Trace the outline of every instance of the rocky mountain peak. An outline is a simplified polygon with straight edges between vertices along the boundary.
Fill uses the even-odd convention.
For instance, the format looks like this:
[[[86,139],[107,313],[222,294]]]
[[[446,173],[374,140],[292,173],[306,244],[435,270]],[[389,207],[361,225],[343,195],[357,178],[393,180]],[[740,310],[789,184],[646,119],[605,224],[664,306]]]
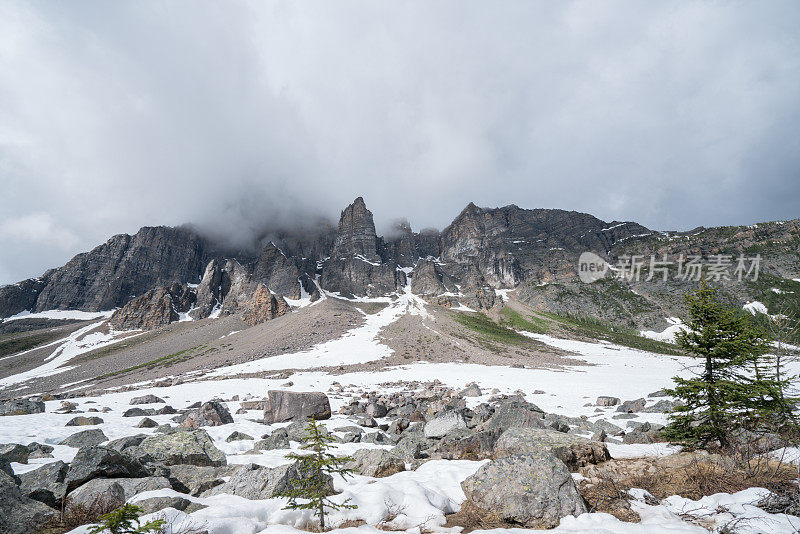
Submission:
[[[372,261],[380,261],[378,242],[372,212],[368,210],[362,197],[357,197],[341,214],[334,246],[333,257],[338,258],[360,255]]]

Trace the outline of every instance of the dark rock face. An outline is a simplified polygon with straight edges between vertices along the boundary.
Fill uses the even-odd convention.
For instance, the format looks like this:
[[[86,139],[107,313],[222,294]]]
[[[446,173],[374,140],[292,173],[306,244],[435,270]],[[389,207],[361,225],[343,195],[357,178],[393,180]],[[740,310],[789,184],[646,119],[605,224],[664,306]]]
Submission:
[[[210,401],[202,404],[199,408],[187,412],[180,426],[186,428],[198,428],[202,426],[220,426],[226,424],[233,423],[234,421],[229,411],[223,403],[216,401]]]
[[[81,431],[71,435],[60,442],[60,445],[64,445],[79,448],[97,446],[108,440],[108,439],[101,429],[98,428]]]
[[[47,283],[36,300],[35,311],[55,309],[106,310],[124,305],[131,298],[142,294],[157,286],[170,285],[175,282],[197,281],[209,254],[207,243],[192,231],[182,228],[156,227],[144,227],[135,235],[122,234],[113,237],[106,243],[89,252],[78,255],[62,267],[53,271],[46,277]],[[0,310],[0,315],[7,315],[4,310]]]
[[[480,208],[470,203],[462,212],[441,234],[441,260],[475,266],[488,283],[496,287],[513,287],[525,280],[550,280],[565,273],[574,274],[576,255],[588,250],[607,252],[616,241],[635,235],[651,234],[649,230],[635,223],[606,223],[588,214],[549,209],[525,210],[513,205],[494,209]]]
[[[405,277],[402,271],[398,271],[395,262],[389,259],[382,240],[377,237],[372,214],[366,207],[363,198],[359,197],[342,212],[333,249],[322,270],[321,285],[327,290],[340,293],[344,296],[379,296],[394,292],[405,284]],[[406,249],[401,247],[396,250]]]
[[[283,297],[273,295],[265,285],[260,285],[247,305],[246,311],[244,312],[243,319],[248,325],[253,326],[286,314],[291,311],[289,306]]]
[[[20,482],[20,490],[28,497],[43,503],[56,509],[66,493],[66,478],[69,466],[62,461],[57,461],[52,463],[46,464],[35,470],[24,473],[19,476]]]
[[[143,329],[147,330],[167,325],[179,319],[179,313],[188,311],[195,300],[195,294],[180,284],[175,284],[170,287],[159,287],[148,291],[143,295],[132,300],[113,314],[109,321],[113,327],[122,330]]]
[[[22,281],[16,284],[12,284],[0,287],[0,318],[15,315],[20,312],[33,309],[39,294],[47,284],[47,280],[43,277],[41,278],[33,278]]]

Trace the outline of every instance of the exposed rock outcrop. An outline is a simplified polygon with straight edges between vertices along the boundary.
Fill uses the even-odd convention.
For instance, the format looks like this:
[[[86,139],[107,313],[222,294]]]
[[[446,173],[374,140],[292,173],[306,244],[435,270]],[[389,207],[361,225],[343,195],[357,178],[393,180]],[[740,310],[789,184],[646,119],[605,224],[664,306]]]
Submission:
[[[283,297],[273,295],[265,285],[260,285],[253,295],[252,299],[248,304],[243,316],[243,320],[250,326],[254,326],[261,323],[289,313],[291,309]]]
[[[188,312],[195,301],[195,293],[186,287],[176,283],[169,287],[159,287],[148,291],[143,295],[132,300],[113,314],[109,321],[114,328],[121,330],[127,330],[142,329],[147,330],[167,325],[178,320],[181,313]]]

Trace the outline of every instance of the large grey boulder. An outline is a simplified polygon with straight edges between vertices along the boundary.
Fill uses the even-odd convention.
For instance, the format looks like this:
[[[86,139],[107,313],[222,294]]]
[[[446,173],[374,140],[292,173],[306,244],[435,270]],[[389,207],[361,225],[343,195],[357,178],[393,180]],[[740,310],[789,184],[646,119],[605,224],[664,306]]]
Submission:
[[[269,468],[253,464],[249,464],[236,472],[228,481],[203,493],[203,496],[217,495],[222,493],[235,495],[253,500],[259,500],[272,498],[276,492],[282,492],[292,488],[292,481],[307,478],[309,474],[299,471],[295,464],[290,464]],[[332,478],[326,475],[325,480],[329,494],[333,494],[333,485]]]
[[[23,398],[18,399],[4,400],[0,400],[0,416],[26,415],[45,412],[45,403],[42,401],[37,399]]]
[[[0,472],[0,531],[4,534],[29,534],[38,530],[57,516],[57,512],[53,509],[40,502],[25,496],[17,485],[15,480],[4,472]]]
[[[72,490],[94,478],[112,478],[116,477],[125,478],[140,478],[150,476],[150,472],[135,458],[108,447],[98,446],[79,449],[69,468],[66,479],[68,492]]]
[[[424,451],[432,447],[436,444],[436,440],[425,438],[421,433],[409,433],[403,436],[391,450],[394,455],[409,463],[424,456]]]
[[[485,464],[474,474],[463,481],[461,485],[467,499],[466,504],[480,511],[529,528],[552,528],[558,525],[562,518],[571,515],[575,516],[588,512],[586,504],[565,465],[557,458],[546,450],[539,450],[528,454],[508,456]]]
[[[282,428],[275,430],[267,437],[256,442],[253,448],[257,450],[265,450],[286,449],[290,448],[289,436],[286,430]]]
[[[210,437],[203,429],[183,430],[168,434],[158,434],[146,437],[136,449],[135,454],[145,462],[167,465],[186,464],[198,466],[221,466],[227,463],[224,453],[214,446]]]
[[[106,446],[114,449],[120,452],[123,452],[131,448],[136,447],[141,444],[142,441],[148,437],[147,435],[143,434],[139,434],[131,436],[127,436],[110,441]]]
[[[546,451],[553,454],[574,471],[588,464],[595,464],[611,459],[605,444],[600,442],[591,441],[581,437],[552,430],[523,427],[512,427],[501,435],[498,439],[493,454],[493,458],[502,458],[507,456],[531,453],[541,451]]]
[[[64,445],[77,448],[90,447],[97,446],[104,442],[108,441],[107,437],[101,429],[97,428],[78,432],[69,436],[60,442],[60,445]]]
[[[643,411],[646,405],[646,401],[643,397],[639,399],[626,401],[619,405],[616,410],[617,412],[628,413],[637,413]]]
[[[225,478],[230,477],[243,467],[236,465],[213,467],[201,467],[190,465],[176,465],[168,467],[168,476],[173,488],[177,491],[189,494],[193,496],[198,496],[208,490],[225,482]]]
[[[606,396],[599,396],[596,401],[596,405],[606,407],[615,406],[620,403],[620,399],[616,397]]]
[[[220,426],[226,424],[233,423],[234,421],[230,413],[224,404],[218,401],[210,401],[202,404],[199,408],[187,412],[183,417],[180,426],[184,428],[197,428],[205,426]]]
[[[30,453],[31,452],[27,447],[20,444],[0,444],[0,456],[6,459],[7,461],[12,462],[27,464]]]
[[[132,398],[129,403],[131,405],[149,404],[160,403],[166,403],[163,399],[151,394],[146,395]]]
[[[330,419],[331,411],[328,397],[323,392],[294,392],[279,390],[269,390],[264,412],[264,423],[269,424],[288,421],[296,421],[311,418],[318,420]]]
[[[344,466],[349,468],[362,475],[373,477],[385,477],[405,470],[405,462],[400,458],[385,449],[360,449],[350,456],[354,459]]]
[[[95,416],[77,416],[68,421],[65,426],[90,426],[102,424],[104,422],[102,418]]]
[[[20,481],[20,490],[28,497],[43,503],[57,509],[66,493],[66,475],[70,466],[62,461],[51,462],[35,470],[20,474],[18,477]]]
[[[455,459],[482,460],[492,457],[493,451],[496,443],[501,433],[499,429],[476,432],[471,430],[462,429],[444,436],[436,445],[433,450],[433,453],[445,459]]]
[[[67,506],[81,506],[87,509],[91,509],[93,504],[100,501],[111,501],[117,508],[137,494],[147,491],[172,488],[169,480],[164,477],[147,477],[143,478],[95,478],[67,494]]]
[[[504,431],[512,427],[521,427],[544,428],[545,425],[542,419],[544,412],[534,404],[516,400],[505,402],[499,405],[487,422],[480,426],[480,430],[499,430]]]
[[[424,427],[424,435],[428,438],[441,438],[457,429],[467,429],[467,423],[462,412],[457,410],[451,410],[444,412],[427,422]]]

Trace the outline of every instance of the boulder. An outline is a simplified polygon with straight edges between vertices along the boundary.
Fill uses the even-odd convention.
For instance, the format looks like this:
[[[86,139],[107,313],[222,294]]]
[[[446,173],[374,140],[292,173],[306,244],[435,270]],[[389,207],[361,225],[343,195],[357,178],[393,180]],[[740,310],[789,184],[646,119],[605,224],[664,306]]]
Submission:
[[[468,427],[462,411],[451,410],[443,413],[427,422],[424,427],[424,436],[430,438],[442,438],[447,434],[457,429],[464,429]]]
[[[179,425],[184,428],[197,428],[205,426],[219,426],[235,422],[230,413],[224,404],[218,401],[210,401],[202,404],[199,408],[187,412]]]
[[[0,531],[4,534],[28,534],[39,531],[42,527],[56,518],[57,512],[43,503],[25,496],[12,477],[0,471]]]
[[[563,462],[547,451],[542,449],[526,454],[509,456],[492,461],[480,467],[477,472],[463,481],[461,485],[469,505],[489,515],[530,528],[553,528],[566,516],[577,516],[588,511],[584,500],[578,491],[569,472]]]
[[[142,441],[148,437],[147,435],[143,434],[138,434],[131,436],[127,436],[114,440],[110,441],[106,446],[114,449],[120,452],[123,452],[131,448],[136,447],[141,444]]]
[[[135,458],[108,447],[95,446],[97,447],[85,447],[80,449],[70,464],[66,479],[68,492],[87,482],[92,479],[100,477],[105,478],[141,478],[149,476],[150,472]]]
[[[203,496],[217,495],[222,493],[235,495],[253,500],[271,499],[276,492],[282,492],[292,487],[292,481],[307,478],[308,474],[299,471],[296,465],[290,464],[269,468],[253,464],[241,468],[226,482],[203,493]],[[333,493],[333,479],[326,475],[325,480],[328,495]]]
[[[663,399],[656,402],[651,406],[645,408],[640,411],[647,413],[665,413],[670,412],[682,403],[679,401],[675,401],[667,399]]]
[[[0,400],[0,416],[4,416],[23,415],[41,413],[45,413],[45,404],[42,400],[27,398],[18,398],[20,399]]]
[[[467,397],[478,397],[482,395],[482,392],[479,386],[475,383],[470,383],[465,389],[460,392],[460,396]]]
[[[541,429],[521,427],[512,427],[498,438],[493,455],[495,459],[513,455],[525,454],[544,450],[556,456],[573,471],[586,465],[599,463],[610,459],[610,455],[605,444],[588,440],[584,438],[547,429]]]
[[[620,403],[620,399],[615,397],[607,396],[599,396],[596,401],[596,405],[606,407],[615,406]]]
[[[425,450],[433,446],[437,441],[425,438],[422,434],[412,433],[413,434],[404,435],[391,450],[391,453],[409,463],[416,459],[422,458]]]
[[[122,414],[122,417],[138,417],[155,415],[156,411],[152,408],[142,409],[144,408],[135,407],[127,410]]]
[[[400,458],[385,449],[358,449],[352,456],[352,461],[348,462],[345,466],[364,476],[377,477],[385,477],[405,470],[405,462]]]
[[[286,430],[282,428],[275,430],[268,436],[255,443],[254,449],[259,450],[265,450],[286,449],[290,448],[289,436]]]
[[[156,428],[160,425],[155,421],[147,417],[145,417],[137,424],[137,428]]]
[[[434,453],[442,458],[447,459],[483,460],[491,457],[496,443],[501,434],[500,430],[495,429],[477,432],[462,429],[444,436],[436,445],[433,450]]]
[[[65,426],[89,426],[102,424],[104,422],[102,418],[94,416],[87,417],[85,416],[77,416],[67,422]]]
[[[108,441],[108,439],[101,429],[96,428],[82,431],[72,434],[60,442],[60,445],[64,445],[77,448],[90,447],[97,446],[104,442]]]
[[[148,463],[152,462],[167,465],[185,464],[199,466],[221,466],[227,463],[224,453],[214,446],[210,437],[203,429],[183,430],[168,434],[159,434],[146,437],[137,448],[136,453],[142,460]]]
[[[147,477],[143,478],[95,478],[77,488],[67,495],[67,506],[82,506],[87,509],[91,509],[93,503],[104,500],[108,501],[119,499],[118,503],[114,502],[116,508],[137,494],[147,491],[162,489],[172,489],[170,481],[164,477]]]
[[[321,392],[293,392],[281,390],[269,390],[264,412],[264,424],[271,424],[279,422],[304,420],[312,417],[317,420],[329,419],[331,415],[330,403],[327,396]]]
[[[226,438],[226,442],[240,441],[247,440],[253,440],[254,438],[247,434],[241,432],[235,431]]]
[[[626,401],[619,405],[616,410],[617,412],[626,413],[635,413],[640,412],[644,410],[647,401],[643,398],[638,399]]]
[[[386,416],[388,411],[386,406],[382,403],[378,402],[372,402],[366,405],[365,412],[365,416],[372,418],[381,418]]]
[[[168,468],[168,476],[173,488],[177,491],[194,496],[198,496],[202,493],[225,482],[224,478],[229,477],[243,467],[237,465],[214,467],[200,467],[189,465],[173,465]]]
[[[516,400],[501,403],[490,418],[479,428],[482,430],[490,430],[497,429],[504,431],[512,427],[521,427],[544,428],[544,423],[542,419],[544,412],[534,404]]]
[[[9,462],[13,462],[27,464],[30,453],[30,450],[25,446],[18,444],[0,444],[0,457],[4,458]]]
[[[131,405],[152,404],[159,403],[165,403],[166,401],[152,394],[146,395],[132,398],[129,403]]]
[[[191,511],[205,508],[205,506],[194,503],[188,499],[176,496],[168,497],[153,497],[140,500],[136,500],[134,504],[142,509],[142,514],[148,514],[157,512],[167,508],[171,508],[189,513]]]
[[[57,461],[46,464],[39,468],[19,475],[20,485],[20,490],[28,497],[43,503],[57,509],[66,493],[66,475],[70,466],[62,461]]]

